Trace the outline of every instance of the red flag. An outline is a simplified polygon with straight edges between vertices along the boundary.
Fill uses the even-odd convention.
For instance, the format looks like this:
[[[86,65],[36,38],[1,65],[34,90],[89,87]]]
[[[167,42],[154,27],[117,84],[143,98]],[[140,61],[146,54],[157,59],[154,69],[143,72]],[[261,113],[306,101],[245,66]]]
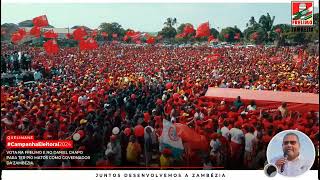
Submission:
[[[79,41],[79,49],[82,50],[87,50],[88,48],[88,46],[85,40],[83,39]]]
[[[297,56],[296,54],[293,58],[293,60],[294,60],[296,64],[295,65],[296,68],[300,68],[303,64],[303,55],[304,53],[302,49],[300,49]]]
[[[128,41],[129,38],[126,34],[123,38],[123,41]]]
[[[36,27],[34,27],[30,30],[30,34],[36,37],[40,37],[41,33],[40,27],[34,26]]]
[[[198,26],[196,33],[196,37],[205,37],[210,35],[210,31],[209,22],[205,22],[207,23],[203,23]]]
[[[178,34],[177,33],[176,38],[183,38],[187,35],[184,33],[180,33],[182,34]]]
[[[42,35],[46,38],[53,38],[54,39],[58,38],[58,34],[53,31],[54,30],[51,30],[47,31]]]
[[[236,33],[236,35],[234,37],[235,40],[239,40],[240,38],[240,33]]]
[[[194,29],[193,25],[189,24],[187,24],[184,28],[183,32],[187,35],[194,33],[195,29]]]
[[[96,40],[92,38],[89,38],[85,41],[87,41],[88,47],[89,50],[96,49],[98,48],[98,44]]]
[[[150,36],[151,37],[147,37],[149,38],[145,41],[149,44],[154,44],[155,42],[155,38]]]
[[[212,35],[211,34],[208,38],[208,41],[209,43],[215,39],[216,38]]]
[[[136,34],[136,32],[132,30],[130,30],[126,32],[126,34],[129,38],[130,37]]]
[[[26,34],[26,33],[25,29],[18,29],[18,31],[21,35],[23,38]]]
[[[34,26],[41,27],[45,27],[49,25],[46,15],[41,15],[43,16],[39,16],[35,18],[33,18],[32,22],[33,21]]]
[[[101,32],[101,36],[106,37],[108,36],[108,33],[106,32]]]
[[[57,40],[49,40],[43,44],[43,46],[45,50],[48,54],[55,54],[59,52],[59,47],[56,41]]]
[[[18,32],[14,32],[11,36],[11,40],[13,43],[17,43],[23,39],[23,36]]]
[[[77,29],[73,31],[73,34],[74,40],[83,40],[84,38],[84,37],[88,35],[85,29],[83,28],[85,27],[81,27],[77,28]]]
[[[135,32],[135,34],[131,36],[131,38],[133,42],[140,41],[141,35],[141,33],[139,32]]]

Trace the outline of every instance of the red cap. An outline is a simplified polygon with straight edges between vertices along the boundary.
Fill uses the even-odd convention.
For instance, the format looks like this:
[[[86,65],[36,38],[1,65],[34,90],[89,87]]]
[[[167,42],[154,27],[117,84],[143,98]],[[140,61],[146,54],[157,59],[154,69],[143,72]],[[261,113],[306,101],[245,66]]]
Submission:
[[[110,139],[111,142],[115,142],[117,138],[117,136],[113,135],[112,136],[111,134]]]

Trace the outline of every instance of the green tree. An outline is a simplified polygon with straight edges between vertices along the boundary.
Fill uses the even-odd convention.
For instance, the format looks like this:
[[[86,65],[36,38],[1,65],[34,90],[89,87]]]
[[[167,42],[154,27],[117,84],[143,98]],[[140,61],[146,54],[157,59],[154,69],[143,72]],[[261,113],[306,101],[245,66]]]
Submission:
[[[99,31],[102,32],[107,32],[108,34],[108,40],[111,40],[112,38],[112,34],[117,34],[119,38],[121,38],[125,35],[125,31],[122,27],[121,25],[116,22],[109,23],[105,22],[106,23],[101,23],[99,27]]]
[[[3,32],[5,33],[1,33],[1,41],[5,40],[9,40],[11,39],[11,35],[12,33],[17,31],[19,28],[16,24],[10,23],[6,23],[1,25],[1,30],[5,31]]]
[[[164,21],[164,25],[168,27],[173,27],[176,23],[177,25],[177,19],[175,18],[170,18],[172,17],[168,18],[167,18],[165,23]]]
[[[270,37],[274,39],[275,39],[275,44],[278,46],[284,45],[285,43],[285,41],[284,34],[290,32],[291,30],[291,25],[287,24],[278,24],[273,27],[273,32],[275,32],[271,34],[276,36],[274,37]],[[277,33],[276,30],[279,29],[282,31],[279,33]]]
[[[261,25],[263,29],[267,34],[266,37],[266,41],[268,42],[274,40],[270,37],[275,37],[273,30],[272,32],[273,27],[274,19],[275,21],[275,16],[273,16],[272,19],[269,13],[266,14],[268,15],[262,15],[259,20],[259,22]]]
[[[257,25],[257,23],[254,17],[252,15],[249,21],[246,25],[247,27],[251,27],[255,25],[256,23]]]
[[[243,31],[243,35],[246,41],[256,43],[260,44],[258,43],[260,43],[265,39],[266,33],[262,27],[261,24],[257,23],[253,25],[254,26],[249,27]],[[254,40],[251,38],[253,33],[254,33],[257,32],[258,36],[259,37],[255,40]]]
[[[306,42],[306,38],[305,40],[306,33],[300,32],[287,32],[289,33],[285,33],[284,36],[285,40],[290,44],[305,44]]]
[[[219,35],[219,31],[217,29],[213,28],[211,28],[210,31],[211,35],[213,35],[216,39]]]
[[[174,38],[177,34],[177,33],[176,29],[172,27],[167,27],[167,26],[163,28],[158,34],[163,36],[163,38]]]
[[[219,40],[229,42],[235,42],[234,36],[238,33],[240,33],[240,38],[242,35],[241,30],[236,26],[234,27],[229,27],[222,29],[218,37],[219,37]],[[224,36],[228,35],[229,37],[227,38]]]

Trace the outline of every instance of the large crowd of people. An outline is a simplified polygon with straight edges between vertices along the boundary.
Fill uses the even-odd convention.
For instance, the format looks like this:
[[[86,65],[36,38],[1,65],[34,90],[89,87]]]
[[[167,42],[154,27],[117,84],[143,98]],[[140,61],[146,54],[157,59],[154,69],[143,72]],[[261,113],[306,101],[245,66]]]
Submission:
[[[213,48],[205,46],[193,47],[170,47],[158,45],[141,46],[118,44],[104,45],[95,50],[87,51],[80,51],[76,48],[62,48],[57,55],[46,55],[41,48],[23,46],[11,48],[2,43],[1,57],[21,52],[33,60],[31,66],[35,82],[26,84],[22,81],[15,86],[1,85],[1,142],[4,143],[6,135],[33,135],[37,139],[70,139],[74,141],[74,150],[81,150],[92,158],[88,160],[42,160],[37,162],[39,167],[75,167],[79,166],[96,167],[154,167],[164,169],[168,168],[197,167],[208,169],[221,166],[227,169],[262,169],[266,160],[266,149],[269,142],[276,133],[286,129],[297,129],[309,135],[318,151],[319,121],[319,113],[312,111],[306,112],[292,111],[286,107],[286,102],[280,103],[277,111],[266,111],[256,105],[254,99],[247,105],[239,97],[233,102],[213,100],[204,96],[209,87],[232,88],[296,92],[319,93],[319,55],[304,51],[302,64],[297,65],[293,57],[300,51],[298,47],[243,47]],[[159,149],[159,137],[161,136],[163,119],[176,123],[186,124],[196,132],[207,137],[208,149],[200,151],[185,151],[181,157],[174,157],[170,148]],[[216,62],[207,57],[212,54],[219,54],[220,58]],[[137,132],[141,126],[144,130],[142,134]],[[2,158],[7,153],[4,149]]]

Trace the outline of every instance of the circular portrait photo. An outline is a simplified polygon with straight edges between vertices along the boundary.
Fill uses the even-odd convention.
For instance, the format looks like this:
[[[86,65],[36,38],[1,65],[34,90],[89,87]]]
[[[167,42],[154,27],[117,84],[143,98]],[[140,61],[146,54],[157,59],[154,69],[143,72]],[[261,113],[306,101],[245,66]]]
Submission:
[[[301,175],[307,171],[311,168],[314,162],[315,156],[315,151],[314,146],[312,142],[308,136],[301,132],[296,130],[287,130],[279,133],[273,137],[268,146],[267,151],[267,157],[268,163],[273,164],[277,167],[278,173],[285,176],[290,176],[292,177]]]
[[[276,176],[277,172],[277,167],[273,164],[269,164],[264,167],[264,171],[266,175],[266,176],[271,177],[272,177]]]

